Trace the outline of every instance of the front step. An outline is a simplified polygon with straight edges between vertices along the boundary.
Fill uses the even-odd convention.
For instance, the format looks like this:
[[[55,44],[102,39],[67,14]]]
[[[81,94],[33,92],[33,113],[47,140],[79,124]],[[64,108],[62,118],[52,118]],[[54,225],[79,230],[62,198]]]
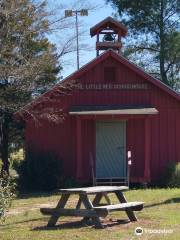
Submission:
[[[110,186],[117,185],[123,185],[128,186],[128,179],[126,178],[96,178],[95,181],[95,185],[112,185]]]

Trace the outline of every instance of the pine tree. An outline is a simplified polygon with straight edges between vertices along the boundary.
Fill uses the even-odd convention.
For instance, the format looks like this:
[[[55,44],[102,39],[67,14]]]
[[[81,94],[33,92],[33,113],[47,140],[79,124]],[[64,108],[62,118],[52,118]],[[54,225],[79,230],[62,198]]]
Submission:
[[[113,6],[117,11],[117,16],[120,16],[120,20],[128,27],[131,37],[128,39],[129,43],[127,43],[128,48],[126,52],[130,58],[134,56],[137,62],[141,62],[140,57],[142,56],[147,63],[143,66],[160,78],[164,83],[173,87],[177,89],[178,82],[180,82],[179,76],[180,64],[179,66],[180,58],[180,44],[179,46],[180,39],[179,30],[180,24],[179,19],[179,0],[111,0],[107,0],[107,2],[111,2]],[[150,64],[150,58],[152,61]],[[132,54],[136,53],[136,55]]]

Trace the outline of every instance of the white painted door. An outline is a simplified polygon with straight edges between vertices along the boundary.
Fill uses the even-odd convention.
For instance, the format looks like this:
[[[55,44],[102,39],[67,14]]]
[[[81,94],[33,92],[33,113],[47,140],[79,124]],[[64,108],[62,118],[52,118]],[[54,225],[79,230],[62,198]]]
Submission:
[[[126,177],[126,156],[125,158],[126,146],[126,122],[124,121],[119,121],[117,122],[97,122],[96,125],[96,178],[121,178]]]

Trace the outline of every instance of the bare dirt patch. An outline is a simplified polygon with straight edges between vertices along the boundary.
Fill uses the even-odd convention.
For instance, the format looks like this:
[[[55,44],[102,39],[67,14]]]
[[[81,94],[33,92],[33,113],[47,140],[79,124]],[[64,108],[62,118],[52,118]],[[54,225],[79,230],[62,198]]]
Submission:
[[[50,207],[54,207],[56,204],[56,202],[51,202],[53,203],[39,204],[34,204],[34,205],[30,207],[30,206],[25,207],[23,206],[24,207],[19,207],[11,209],[7,212],[7,215],[13,215],[25,213],[25,212],[30,211],[39,210],[41,208],[48,207],[46,208]]]
[[[13,215],[25,213],[25,212],[30,211],[39,210],[41,208],[45,208],[54,207],[56,206],[58,201],[56,200],[57,201],[53,201],[50,203],[45,203],[39,204],[41,203],[35,204],[34,204],[31,206],[25,206],[13,208],[9,209],[9,212],[8,210],[7,215]],[[71,206],[76,204],[77,201],[73,199],[72,199],[68,202],[67,206]]]

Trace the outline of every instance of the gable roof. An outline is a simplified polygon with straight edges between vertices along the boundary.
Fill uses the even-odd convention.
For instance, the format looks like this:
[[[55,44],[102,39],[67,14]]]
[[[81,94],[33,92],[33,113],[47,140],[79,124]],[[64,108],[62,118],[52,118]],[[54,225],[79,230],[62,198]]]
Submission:
[[[127,32],[127,28],[122,24],[118,21],[112,18],[112,17],[108,17],[106,18],[91,28],[90,29],[90,33],[91,37],[92,37],[98,33],[100,31],[105,28],[109,26],[111,28],[118,31],[119,30],[121,30],[121,34],[123,37],[126,36]]]
[[[73,73],[64,79],[62,81],[40,96],[33,101],[26,105],[14,114],[17,115],[19,111],[20,112],[29,107],[32,105],[34,106],[41,98],[45,97],[50,94],[61,86],[62,86],[70,81],[78,79],[80,77],[91,69],[98,64],[109,57],[113,58],[130,69],[138,74],[146,80],[170,95],[180,101],[180,94],[178,93],[168,86],[161,81],[153,77],[149,74],[144,71],[144,70],[128,60],[126,58],[110,49],[100,55],[83,66],[78,70]]]
[[[128,60],[126,58],[110,49],[108,50],[88,63],[63,80],[62,80],[60,84],[65,82],[69,80],[70,79],[74,79],[78,78],[88,71],[96,65],[102,61],[109,57],[111,57],[115,59],[122,64],[126,66],[130,69],[135,72],[148,81],[159,88],[164,91],[170,95],[174,97],[178,100],[180,100],[180,94],[178,93],[170,87],[168,86],[158,79],[152,76],[146,72],[140,67]]]

